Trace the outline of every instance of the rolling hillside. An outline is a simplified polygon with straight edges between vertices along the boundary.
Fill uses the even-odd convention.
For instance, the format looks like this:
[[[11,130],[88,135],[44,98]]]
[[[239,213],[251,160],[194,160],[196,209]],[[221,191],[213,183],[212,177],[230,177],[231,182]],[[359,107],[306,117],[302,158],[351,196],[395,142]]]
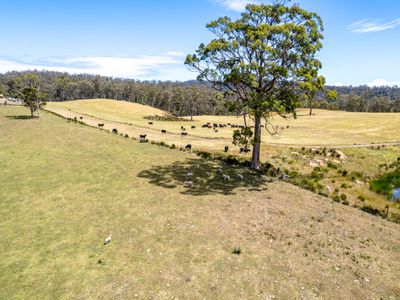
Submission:
[[[350,207],[331,202],[325,198],[283,182],[269,182],[263,177],[256,177],[248,170],[239,170],[246,179],[224,182],[214,171],[220,167],[233,176],[237,171],[228,166],[200,159],[191,154],[128,139],[62,119],[45,112],[40,119],[25,119],[28,112],[24,107],[0,107],[0,260],[0,299],[67,298],[91,298],[102,299],[119,298],[160,299],[175,298],[208,299],[212,298],[317,299],[396,299],[400,297],[399,276],[400,226]],[[184,187],[190,170],[193,174],[194,188]],[[112,242],[104,247],[103,239],[112,233]],[[212,172],[208,178],[204,172]]]
[[[195,116],[193,122],[177,122],[155,121],[153,125],[149,125],[147,120],[142,117],[153,115],[165,115],[163,111],[143,105],[121,101],[98,99],[100,100],[85,100],[61,102],[51,102],[47,104],[47,109],[72,117],[85,115],[94,119],[84,119],[89,122],[102,122],[111,121],[110,126],[122,126],[120,131],[130,134],[148,134],[153,140],[163,140],[170,143],[174,141],[178,144],[184,144],[188,141],[199,147],[204,147],[209,150],[213,148],[220,150],[226,144],[230,145],[232,138],[232,128],[219,128],[217,134],[213,130],[201,128],[201,125],[207,122],[216,123],[230,123],[243,125],[243,117],[227,116]],[[263,139],[264,145],[319,146],[350,146],[357,144],[400,143],[400,138],[396,134],[400,120],[400,113],[355,113],[336,111],[315,110],[315,115],[309,116],[306,110],[299,110],[297,119],[283,119],[276,116],[273,120],[274,125],[279,128],[280,134],[278,138],[273,138],[264,130]],[[187,127],[189,134],[185,142],[176,137],[181,131],[181,126]],[[161,129],[167,130],[167,135],[161,135]],[[112,122],[120,122],[132,124],[112,124]],[[207,139],[214,139],[213,143],[208,143]],[[191,125],[196,126],[194,130],[190,129]],[[251,120],[247,121],[251,124]]]

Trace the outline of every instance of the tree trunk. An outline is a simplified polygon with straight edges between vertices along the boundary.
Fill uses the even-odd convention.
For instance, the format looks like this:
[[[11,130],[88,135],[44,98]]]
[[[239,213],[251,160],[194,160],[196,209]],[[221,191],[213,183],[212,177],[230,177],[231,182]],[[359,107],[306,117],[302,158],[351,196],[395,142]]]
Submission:
[[[309,109],[310,107],[309,115],[312,115],[312,109],[313,111],[312,102],[310,99],[309,104]]]
[[[31,116],[32,119],[34,116],[34,109],[32,108],[30,108]]]
[[[254,143],[252,157],[251,168],[255,170],[259,170],[261,166],[260,162],[260,158],[261,138],[261,120],[260,116],[255,116],[255,126],[254,131],[255,129],[254,136]]]

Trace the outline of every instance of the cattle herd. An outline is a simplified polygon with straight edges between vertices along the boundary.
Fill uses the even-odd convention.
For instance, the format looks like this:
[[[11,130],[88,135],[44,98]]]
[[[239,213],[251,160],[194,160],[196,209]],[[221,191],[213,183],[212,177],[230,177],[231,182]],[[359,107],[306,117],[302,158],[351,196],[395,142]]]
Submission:
[[[217,123],[212,123],[208,122],[204,124],[203,123],[202,128],[206,128],[214,130],[215,133],[218,133],[218,128],[224,128],[228,127],[235,128],[244,128],[244,126],[242,125],[238,125],[230,123],[225,124]],[[184,126],[180,126],[181,131],[180,136],[184,137],[188,136],[188,132]],[[246,153],[251,152],[249,151],[251,150],[246,147],[240,147],[239,152],[242,153]],[[140,134],[139,137],[141,141],[145,140],[147,136],[147,134]],[[193,145],[189,144],[188,143],[185,147],[185,150],[191,150]],[[96,125],[100,128],[104,128],[105,123],[99,123]],[[118,129],[114,128],[110,131],[115,134],[118,134]],[[229,147],[225,145],[224,150],[225,154],[229,151]],[[160,134],[166,134],[168,130],[162,129]],[[191,125],[190,129],[195,129],[196,127],[195,125]],[[151,122],[148,122],[149,125],[153,125],[155,123]],[[83,120],[83,117],[79,117],[79,119]],[[74,117],[75,122],[77,119],[77,117]],[[71,120],[73,119],[69,118],[67,119]]]

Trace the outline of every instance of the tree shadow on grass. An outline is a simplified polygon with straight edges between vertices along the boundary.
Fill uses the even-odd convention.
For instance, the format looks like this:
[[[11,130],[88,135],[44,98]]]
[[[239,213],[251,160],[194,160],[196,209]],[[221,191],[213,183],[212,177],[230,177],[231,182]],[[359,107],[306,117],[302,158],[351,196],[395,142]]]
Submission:
[[[37,117],[35,116],[33,117],[29,115],[13,115],[11,116],[6,116],[6,118],[18,120],[24,120],[33,119],[37,119]]]
[[[149,169],[141,171],[138,175],[138,177],[149,179],[149,182],[158,186],[168,189],[182,187],[185,189],[180,193],[199,196],[201,195],[220,194],[226,194],[224,195],[234,194],[234,190],[238,188],[244,188],[250,191],[260,191],[266,189],[266,183],[272,181],[272,179],[262,175],[247,168],[211,161],[196,159],[188,159],[184,161],[178,161],[168,165],[164,165],[154,166]],[[228,175],[231,179],[224,179],[224,176],[217,169],[222,169],[223,174]],[[243,179],[239,178],[237,174],[241,174]],[[189,182],[193,183],[192,187]]]

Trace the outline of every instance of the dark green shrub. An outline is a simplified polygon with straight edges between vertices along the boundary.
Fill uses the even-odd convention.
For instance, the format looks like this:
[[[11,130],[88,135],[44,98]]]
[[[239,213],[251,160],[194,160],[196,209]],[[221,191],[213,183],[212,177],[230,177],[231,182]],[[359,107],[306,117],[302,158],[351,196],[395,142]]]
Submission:
[[[371,190],[375,191],[375,192],[384,194],[388,196],[392,195],[392,190],[396,187],[400,187],[400,167],[398,168],[397,168],[393,171],[388,172],[377,179],[373,180],[370,182],[370,186]]]
[[[335,169],[339,168],[338,167],[337,165],[330,161],[328,161],[327,164],[328,168]]]
[[[347,195],[345,194],[341,194],[340,197],[341,200],[343,201],[347,200]]]
[[[201,151],[197,152],[197,155],[205,159],[210,159],[212,157],[211,153],[204,151]]]
[[[241,248],[237,246],[233,248],[232,253],[233,254],[240,255],[241,253]]]
[[[349,176],[352,181],[361,180],[363,180],[364,176],[362,172],[356,171],[354,171],[350,173]]]
[[[366,200],[365,196],[361,195],[358,195],[357,199],[363,202]]]

